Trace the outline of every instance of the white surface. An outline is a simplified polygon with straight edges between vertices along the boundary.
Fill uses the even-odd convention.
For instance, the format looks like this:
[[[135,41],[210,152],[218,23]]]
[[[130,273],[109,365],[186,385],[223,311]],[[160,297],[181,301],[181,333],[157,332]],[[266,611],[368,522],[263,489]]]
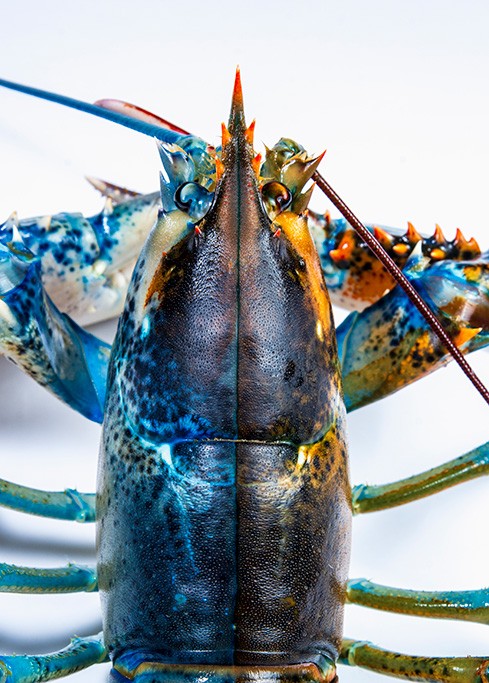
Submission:
[[[248,118],[257,117],[257,139],[271,145],[282,135],[295,137],[312,151],[329,150],[322,171],[362,219],[403,226],[410,219],[419,230],[430,231],[438,221],[451,237],[457,225],[487,248],[488,125],[489,7],[486,2],[351,2],[314,1],[301,10],[296,2],[246,3],[246,7],[218,3],[120,2],[35,2],[31,0],[4,8],[0,70],[2,76],[91,101],[103,97],[124,98],[163,115],[211,141],[218,142],[220,121],[227,117],[235,64],[241,65]],[[0,218],[17,209],[21,217],[64,210],[94,213],[102,203],[82,178],[92,174],[145,192],[157,188],[158,156],[151,140],[65,109],[0,89]],[[351,574],[398,586],[429,589],[472,588],[487,585],[487,481],[483,479],[405,507],[356,519]],[[350,417],[352,482],[387,482],[448,460],[487,440],[487,408],[456,368],[450,368],[387,400]],[[99,428],[74,414],[5,362],[1,362],[0,476],[41,488],[94,488]],[[39,652],[63,647],[72,633],[87,634],[99,629],[97,596],[1,596],[0,651]],[[422,654],[483,654],[488,652],[487,629],[477,625],[418,620],[347,607],[346,634],[407,652]],[[32,518],[0,510],[0,559],[39,566],[90,560],[94,530],[79,525]],[[341,683],[380,680],[365,672],[341,669]],[[102,667],[75,675],[79,683],[105,680],[106,670]],[[489,381],[488,353],[480,352],[471,359],[485,381]]]

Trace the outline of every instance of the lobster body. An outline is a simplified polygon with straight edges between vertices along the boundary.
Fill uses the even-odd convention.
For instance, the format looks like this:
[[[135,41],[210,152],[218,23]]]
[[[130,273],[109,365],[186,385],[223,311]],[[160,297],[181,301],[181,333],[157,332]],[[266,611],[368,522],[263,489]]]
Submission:
[[[265,678],[298,675],[331,681],[341,642],[344,594],[349,556],[350,504],[339,366],[330,306],[318,259],[308,232],[300,220],[277,239],[261,202],[238,88],[234,96],[227,142],[223,150],[224,169],[208,214],[192,229],[160,217],[137,263],[111,357],[98,490],[99,582],[105,613],[105,643],[112,652],[115,670],[127,677],[169,675],[170,670],[194,679],[209,667],[220,677],[258,675]]]
[[[97,493],[42,491],[0,479],[0,506],[45,517],[98,523],[98,570],[80,565],[46,568],[0,564],[0,592],[40,593],[100,590],[104,612],[104,634],[74,639],[67,648],[45,655],[0,655],[0,679],[8,683],[42,683],[112,658],[114,680],[149,683],[337,683],[335,662],[414,680],[480,683],[489,679],[488,657],[420,657],[382,650],[365,641],[341,639],[344,602],[405,614],[489,623],[489,590],[413,591],[347,578],[351,515],[400,505],[489,473],[489,442],[436,468],[391,484],[356,486],[350,496],[344,429],[345,413],[377,400],[444,365],[454,345],[468,352],[489,344],[488,254],[458,232],[450,243],[437,226],[433,238],[422,238],[410,224],[406,233],[369,227],[417,287],[412,301],[368,256],[369,234],[331,191],[363,236],[356,238],[347,222],[308,212],[312,177],[325,190],[330,186],[316,171],[319,161],[290,138],[282,138],[262,157],[253,153],[253,124],[246,129],[238,70],[229,127],[223,125],[221,150],[130,104],[131,115],[108,116],[144,132],[156,132],[163,169],[160,194],[143,196],[103,181],[93,181],[108,199],[103,213],[88,219],[72,213],[21,221],[13,213],[0,230],[0,350],[50,391],[88,418],[104,424]],[[63,304],[81,319],[95,320],[118,311],[136,248],[157,213],[157,219],[136,265],[113,348],[85,330],[56,306]],[[0,84],[102,115],[104,108],[1,80]],[[326,281],[341,303],[356,310],[334,332]],[[418,311],[418,296],[426,299],[449,338]]]

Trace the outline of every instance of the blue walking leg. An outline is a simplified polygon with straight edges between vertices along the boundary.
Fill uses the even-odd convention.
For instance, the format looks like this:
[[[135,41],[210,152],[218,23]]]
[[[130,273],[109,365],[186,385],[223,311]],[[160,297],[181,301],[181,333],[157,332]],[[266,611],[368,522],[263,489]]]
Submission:
[[[489,441],[464,455],[421,473],[393,483],[382,485],[356,485],[352,491],[352,505],[354,514],[366,513],[398,506],[436,493],[463,482],[489,474]]]
[[[347,602],[380,610],[416,616],[462,620],[485,624],[489,625],[489,588],[464,591],[423,591],[399,589],[377,584],[365,579],[355,579],[348,582],[346,594]]]
[[[62,492],[49,492],[23,486],[0,479],[0,506],[35,515],[56,519],[71,520],[79,522],[95,522],[95,494],[77,492],[75,489],[67,489]]]
[[[108,654],[100,634],[94,637],[80,638],[74,637],[69,646],[60,651],[44,655],[22,655],[0,656],[0,683],[39,683],[68,675],[102,662],[108,661]]]
[[[351,666],[358,666],[382,674],[413,681],[426,681],[434,683],[484,683],[488,680],[489,670],[489,657],[421,657],[411,656],[385,650],[365,641],[346,640],[343,643],[339,663]]]
[[[65,567],[55,568],[41,568],[21,567],[0,562],[0,592],[23,593],[59,593],[82,592],[93,592],[98,590],[96,573],[95,569],[81,565],[69,564]]]

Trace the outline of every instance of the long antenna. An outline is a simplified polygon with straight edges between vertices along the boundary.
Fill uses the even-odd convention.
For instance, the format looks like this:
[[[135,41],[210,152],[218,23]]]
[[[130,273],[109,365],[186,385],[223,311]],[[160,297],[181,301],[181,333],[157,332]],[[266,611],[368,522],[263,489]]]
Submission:
[[[139,119],[129,116],[118,111],[114,111],[97,105],[84,102],[79,100],[54,93],[13,82],[4,79],[0,79],[0,86],[42,99],[52,102],[106,119],[147,135],[155,137],[164,142],[170,143],[175,142],[183,136],[181,134],[159,125],[155,125]]]
[[[348,222],[357,232],[370,249],[396,281],[404,290],[418,310],[423,316],[444,346],[451,354],[462,370],[483,398],[489,405],[489,392],[467,361],[459,349],[450,338],[433,312],[424,301],[412,284],[382,246],[368,230],[339,196],[326,180],[316,171],[312,176],[317,185],[330,200]]]

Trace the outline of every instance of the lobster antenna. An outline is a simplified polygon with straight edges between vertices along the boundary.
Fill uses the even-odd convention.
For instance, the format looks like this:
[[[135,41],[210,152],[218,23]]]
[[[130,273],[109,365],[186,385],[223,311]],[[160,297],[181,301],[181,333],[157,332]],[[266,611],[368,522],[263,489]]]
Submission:
[[[60,95],[52,92],[39,89],[2,79],[0,79],[0,86],[42,99],[56,103],[74,109],[97,116],[168,143],[174,143],[183,136],[162,126],[152,124],[145,121],[134,118],[118,111],[110,110],[98,105],[84,102],[73,98]]]
[[[362,239],[395,280],[403,289],[417,309],[423,316],[439,339],[455,360],[485,401],[489,404],[489,392],[445,330],[433,312],[424,301],[410,281],[382,246],[362,223],[323,177],[316,171],[312,177],[316,184],[330,200],[348,222],[357,232]]]

